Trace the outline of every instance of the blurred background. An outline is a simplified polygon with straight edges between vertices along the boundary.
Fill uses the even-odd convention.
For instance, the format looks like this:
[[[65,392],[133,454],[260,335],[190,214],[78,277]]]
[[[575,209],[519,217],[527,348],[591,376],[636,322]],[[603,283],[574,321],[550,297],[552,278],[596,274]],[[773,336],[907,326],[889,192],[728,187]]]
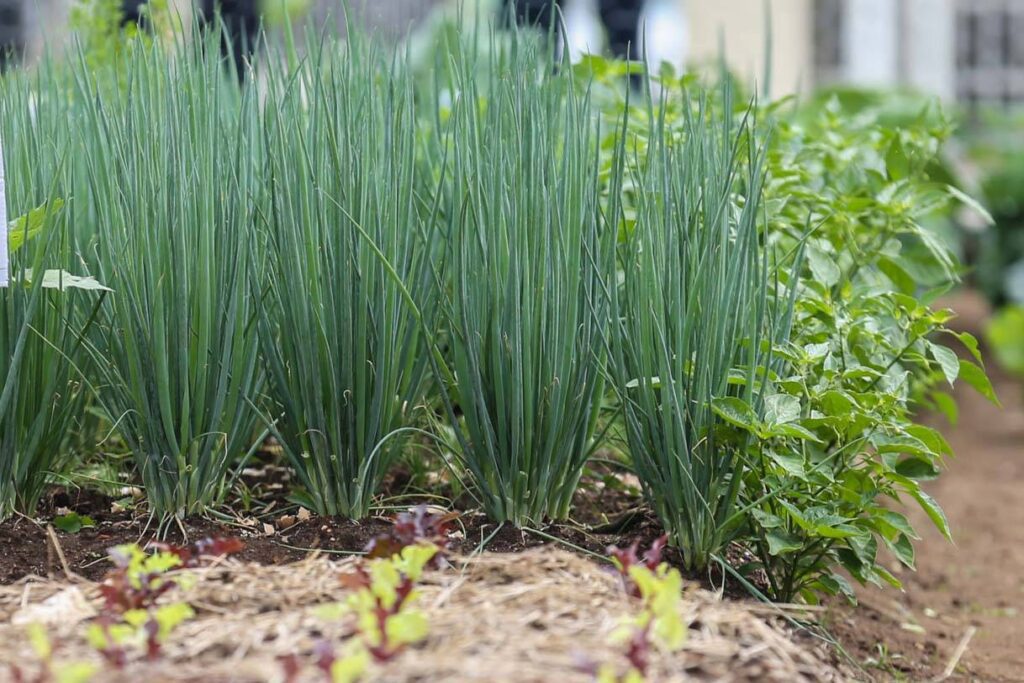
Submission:
[[[598,52],[626,36],[635,45],[642,45],[653,61],[665,60],[678,64],[715,57],[722,39],[730,63],[739,74],[753,77],[764,72],[767,13],[771,12],[773,85],[776,95],[841,83],[875,87],[906,86],[963,104],[1018,102],[1024,98],[1024,0],[744,0],[559,0],[574,54]],[[0,0],[0,44],[17,59],[34,59],[46,45],[66,41],[68,13],[75,0]],[[397,39],[415,32],[436,14],[457,4],[448,0],[350,0],[351,17]],[[284,0],[284,4],[316,23],[342,23],[342,3],[338,0]],[[548,0],[506,0],[517,5],[521,16],[541,17]],[[226,9],[259,13],[260,0],[222,0]],[[499,11],[503,0],[471,0],[467,3]],[[192,11],[192,0],[169,0],[184,17]]]

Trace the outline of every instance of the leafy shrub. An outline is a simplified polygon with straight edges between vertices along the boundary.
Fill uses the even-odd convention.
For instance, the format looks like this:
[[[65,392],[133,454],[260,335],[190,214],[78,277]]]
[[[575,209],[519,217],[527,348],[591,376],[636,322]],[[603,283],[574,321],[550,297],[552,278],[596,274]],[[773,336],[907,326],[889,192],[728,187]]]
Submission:
[[[950,129],[947,121],[923,116],[899,128],[888,128],[870,110],[848,117],[834,101],[808,116],[779,120],[768,163],[769,178],[765,192],[769,215],[766,237],[783,254],[801,239],[806,242],[806,265],[792,273],[799,277],[791,340],[778,351],[786,360],[772,400],[779,420],[794,428],[791,434],[762,434],[743,484],[743,509],[749,511],[747,538],[758,559],[745,569],[764,569],[771,597],[786,601],[798,594],[812,601],[816,592],[853,594],[833,567],[840,566],[861,582],[900,584],[879,559],[878,548],[885,547],[902,563],[913,568],[915,532],[895,506],[907,499],[916,501],[945,536],[951,532],[939,505],[921,489],[920,482],[936,477],[950,448],[938,431],[917,422],[915,412],[922,408],[936,408],[955,418],[955,402],[943,389],[959,377],[995,401],[973,337],[946,328],[952,312],[932,309],[932,301],[958,279],[956,257],[923,225],[963,198],[959,190],[929,179],[929,169]],[[946,344],[957,338],[979,364],[960,359]]]
[[[939,410],[955,420],[956,402],[941,386],[960,378],[995,401],[973,337],[947,328],[952,312],[932,309],[935,298],[958,280],[957,259],[929,227],[942,221],[955,203],[977,204],[952,185],[939,154],[953,127],[937,108],[926,104],[912,114],[891,111],[885,98],[870,99],[848,112],[833,98],[795,107],[789,100],[749,110],[714,95],[703,107],[719,117],[718,129],[753,116],[773,126],[763,163],[764,195],[757,231],[765,284],[767,307],[775,317],[761,341],[775,346],[773,357],[761,356],[763,377],[751,375],[740,351],[757,347],[753,328],[731,337],[705,335],[707,347],[738,354],[722,364],[732,388],[716,389],[689,403],[696,412],[710,404],[723,421],[713,436],[734,448],[732,456],[713,460],[720,474],[667,487],[660,483],[672,469],[666,464],[649,467],[650,456],[667,450],[661,443],[630,446],[634,466],[656,508],[665,504],[654,491],[685,492],[691,499],[684,509],[692,516],[719,500],[724,514],[707,516],[703,557],[715,556],[728,539],[753,549],[756,559],[740,569],[745,578],[766,580],[769,596],[782,600],[851,590],[834,568],[842,565],[859,581],[899,583],[878,561],[881,546],[912,567],[914,531],[895,507],[905,499],[917,502],[945,535],[950,533],[940,506],[920,488],[920,482],[936,476],[950,448],[938,432],[917,422],[914,413],[923,408]],[[653,109],[626,101],[621,86],[622,69],[594,58],[581,67],[595,77],[605,120],[623,120],[630,170],[621,190],[607,184],[607,204],[621,202],[620,221],[626,252],[652,262],[669,249],[646,249],[653,240],[643,235],[646,207],[672,208],[670,185],[647,182],[658,161],[651,148],[688,145],[695,135],[691,101],[664,99]],[[671,384],[653,364],[645,373],[620,373],[617,379],[628,424],[635,390],[646,391],[650,416],[668,386],[675,392],[690,375],[685,364]],[[664,69],[656,80],[662,88],[701,92],[701,79]],[[630,260],[625,260],[624,304],[639,308],[653,296],[630,292]],[[668,344],[677,339],[652,326],[664,343],[663,358],[681,365],[688,356]],[[605,138],[603,169],[615,167],[615,132]],[[946,343],[957,339],[974,358],[962,361]],[[626,349],[643,335],[639,327],[618,336]],[[750,156],[736,160],[739,171],[748,175],[758,168]],[[723,244],[736,250],[745,233],[735,230]],[[737,191],[737,206],[746,206],[748,183]],[[760,398],[728,394],[754,387]],[[672,544],[694,543],[672,536]]]

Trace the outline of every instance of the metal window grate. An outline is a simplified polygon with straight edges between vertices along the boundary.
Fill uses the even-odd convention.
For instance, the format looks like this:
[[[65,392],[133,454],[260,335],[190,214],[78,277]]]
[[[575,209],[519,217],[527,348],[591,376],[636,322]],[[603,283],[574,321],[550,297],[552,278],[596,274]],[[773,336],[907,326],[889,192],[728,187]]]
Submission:
[[[1017,0],[959,0],[956,11],[956,79],[957,95],[960,100],[973,104],[992,103],[1024,103],[1024,3]]]

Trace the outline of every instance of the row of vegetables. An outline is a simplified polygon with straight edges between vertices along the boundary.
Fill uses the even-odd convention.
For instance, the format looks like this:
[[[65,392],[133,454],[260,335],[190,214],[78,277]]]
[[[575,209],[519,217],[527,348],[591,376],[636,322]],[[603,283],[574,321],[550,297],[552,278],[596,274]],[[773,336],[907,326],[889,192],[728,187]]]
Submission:
[[[973,336],[949,329],[950,312],[933,305],[960,277],[957,259],[933,230],[960,203],[984,211],[933,171],[951,125],[934,107],[893,128],[870,106],[851,116],[837,100],[760,102],[725,74],[651,72],[631,91],[632,66],[591,57],[572,67],[555,64],[543,41],[470,34],[445,38],[428,76],[366,37],[309,42],[301,61],[292,50],[266,57],[241,84],[199,45],[166,47],[135,38],[113,53],[5,73],[0,84],[0,111],[10,207],[24,218],[0,315],[0,515],[31,514],[48,482],[111,453],[129,453],[122,469],[143,486],[151,512],[166,519],[202,513],[229,498],[241,471],[269,437],[279,443],[298,483],[294,497],[316,513],[357,518],[370,514],[386,473],[411,460],[465,491],[495,521],[527,526],[568,517],[584,468],[597,456],[637,475],[647,501],[691,570],[722,562],[729,544],[742,544],[750,561],[727,570],[777,601],[851,591],[838,566],[860,581],[899,585],[884,556],[913,567],[916,534],[895,503],[915,502],[948,537],[942,509],[921,488],[951,452],[940,434],[914,417],[924,407],[957,417],[949,386],[961,379],[995,401]]]

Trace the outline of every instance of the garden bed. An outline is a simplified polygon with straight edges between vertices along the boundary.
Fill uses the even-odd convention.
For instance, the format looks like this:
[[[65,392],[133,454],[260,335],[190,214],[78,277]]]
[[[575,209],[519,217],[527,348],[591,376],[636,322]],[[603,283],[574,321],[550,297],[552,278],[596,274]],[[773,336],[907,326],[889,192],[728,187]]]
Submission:
[[[534,549],[515,555],[489,553],[454,559],[452,568],[427,572],[421,580],[421,604],[431,630],[424,642],[377,671],[372,679],[394,681],[591,681],[587,665],[609,661],[615,654],[607,644],[621,617],[633,608],[614,575],[593,562],[562,550]],[[229,561],[192,571],[196,582],[180,596],[197,610],[197,617],[179,628],[165,645],[162,661],[130,664],[124,671],[104,677],[105,681],[225,681],[283,681],[281,657],[310,654],[319,640],[346,636],[345,624],[326,622],[315,614],[316,606],[343,599],[346,591],[338,577],[353,560],[331,561],[320,555],[295,564],[268,566]],[[779,608],[731,602],[691,585],[684,592],[683,608],[689,631],[683,648],[673,655],[654,653],[651,662],[651,681],[828,681],[845,679],[830,663],[823,644],[808,640],[797,645],[777,615]],[[83,623],[96,615],[99,598],[93,582],[25,579],[0,591],[0,661],[32,661],[32,651],[23,633],[26,622],[46,623],[61,660],[84,660],[94,655],[81,637]],[[322,680],[309,671],[309,680]]]

